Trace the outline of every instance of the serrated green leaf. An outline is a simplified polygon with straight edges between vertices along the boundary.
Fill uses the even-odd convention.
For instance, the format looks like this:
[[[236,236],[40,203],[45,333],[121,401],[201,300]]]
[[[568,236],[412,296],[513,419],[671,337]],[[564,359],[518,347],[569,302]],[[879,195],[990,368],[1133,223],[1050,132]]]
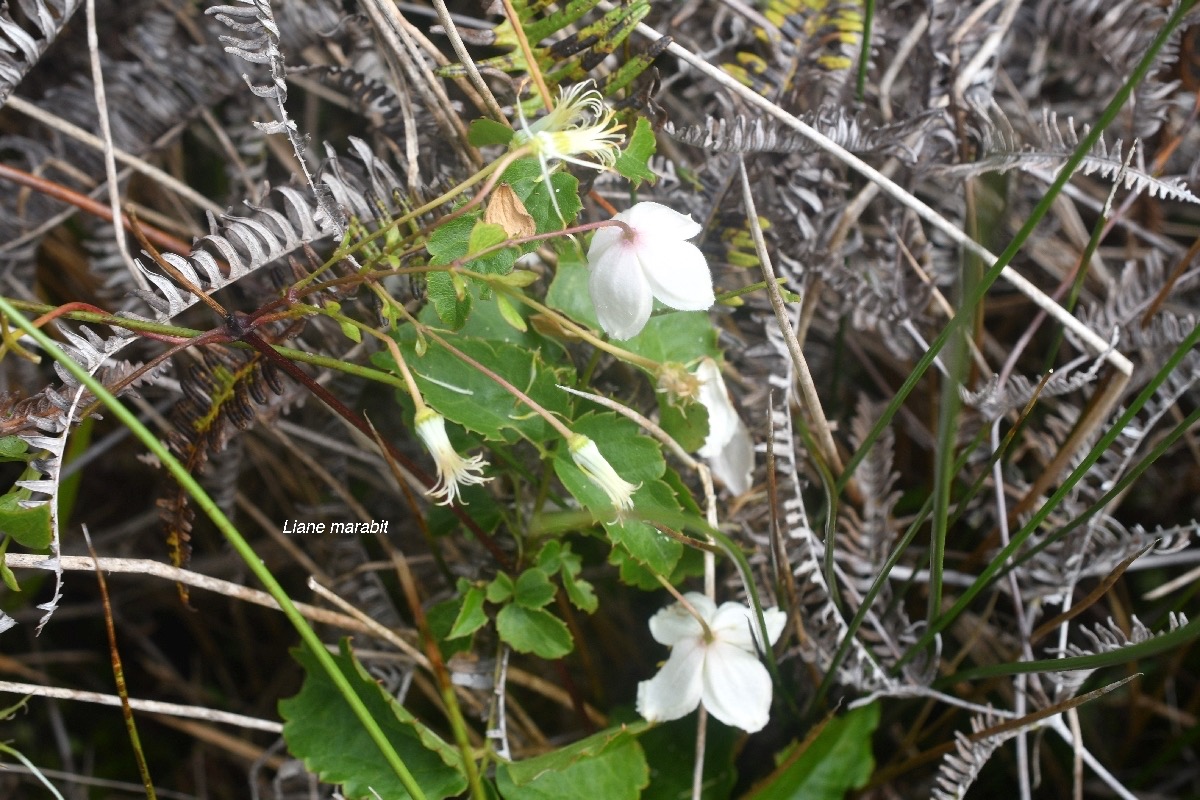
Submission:
[[[581,741],[544,755],[518,762],[502,764],[497,769],[497,790],[505,800],[636,800],[649,781],[649,769],[643,752],[631,729],[615,728],[588,737]]]
[[[401,349],[427,402],[447,418],[490,440],[514,442],[521,436],[540,445],[558,436],[545,420],[521,403],[494,380],[440,347],[434,346],[422,357],[416,357],[410,341],[401,343]],[[569,418],[572,401],[567,393],[558,388],[558,384],[568,385],[574,382],[573,370],[568,367],[552,368],[546,364],[540,353],[519,345],[457,337],[452,341],[456,347],[522,391],[549,411]],[[382,355],[377,363],[387,363],[389,359]]]
[[[546,187],[541,165],[537,158],[525,158],[515,162],[507,168],[502,179],[510,184],[514,192],[522,201],[528,214],[535,220],[539,234],[563,229],[564,223],[571,224],[583,207],[578,194],[579,185],[578,180],[568,172],[560,170],[550,173],[550,183],[554,190],[559,209],[564,217],[560,220],[550,199],[550,194]]]
[[[585,580],[577,578],[573,575],[563,571],[561,578],[564,589],[570,601],[576,608],[589,614],[594,613],[598,607],[598,601],[591,583]]]
[[[557,617],[543,609],[510,604],[501,609],[496,618],[496,627],[500,638],[518,652],[531,653],[549,660],[561,658],[573,650],[573,639],[565,623]]]
[[[537,556],[537,566],[548,574],[552,575],[558,572],[562,567],[562,555],[564,548],[563,544],[557,539],[549,539],[543,545]],[[569,544],[566,549],[569,553]]]
[[[659,478],[667,471],[660,446],[653,440],[638,433],[634,423],[613,413],[589,414],[576,420],[572,427],[575,431],[591,438],[615,470],[624,480],[641,485],[633,496],[636,514],[652,518],[663,510],[675,516],[682,510],[672,488]],[[565,447],[556,454],[554,465],[556,473],[567,489],[582,505],[595,513],[615,546],[620,546],[649,568],[665,576],[672,573],[684,546],[639,519],[614,520],[608,496],[590,481],[571,460]]]
[[[470,635],[487,623],[488,619],[483,607],[486,593],[482,587],[472,586],[464,593],[461,609],[447,637],[453,639]]]
[[[15,489],[0,497],[0,533],[7,534],[19,544],[32,550],[46,550],[52,541],[51,515],[49,501],[26,509],[20,505],[21,501],[29,499],[32,493],[25,489]]]
[[[649,168],[648,163],[656,149],[656,139],[649,121],[639,116],[632,134],[625,149],[619,154],[614,166],[617,172],[628,179],[636,189],[644,179],[652,183],[658,178]]]
[[[707,312],[689,312],[671,311],[666,313],[652,316],[641,333],[632,339],[622,342],[623,347],[658,362],[688,364],[704,356],[720,360],[720,351],[717,345],[717,332]]]
[[[279,711],[285,722],[283,732],[290,754],[303,760],[307,768],[325,782],[340,785],[342,793],[352,800],[375,798],[406,798],[410,796],[313,655],[304,648],[291,651],[305,671],[305,680],[298,695],[279,702]],[[461,793],[467,785],[458,752],[416,720],[366,673],[342,641],[340,655],[333,657],[380,726],[428,799],[437,800]]]
[[[472,231],[482,212],[474,211],[441,223],[431,234],[426,246],[431,258],[431,264],[436,265],[448,264],[467,255]]]
[[[618,575],[623,584],[647,591],[654,591],[662,588],[655,574],[646,568],[624,549],[617,547],[612,550],[607,561],[618,568]],[[672,572],[664,577],[673,585],[678,586],[688,579],[704,574],[704,560],[702,552],[696,548],[685,547]]]
[[[455,283],[451,276],[445,272],[430,272],[426,282],[426,293],[430,304],[443,324],[453,330],[459,330],[465,323],[471,311],[471,294],[459,300]]]
[[[512,139],[515,132],[511,127],[498,121],[487,118],[471,120],[468,130],[468,140],[474,147],[481,147],[493,145],[507,145]]]
[[[468,242],[467,255],[475,254],[485,249],[499,244],[507,240],[508,236],[503,227],[497,224],[489,223],[479,220],[472,227]]]
[[[659,425],[687,452],[693,452],[702,447],[707,437],[709,430],[707,409],[699,402],[679,403],[672,403],[665,393],[660,392],[657,397],[659,409]]]
[[[464,264],[465,268],[478,273],[504,275],[511,271],[519,250],[515,247],[508,247],[468,261]],[[502,243],[510,238],[501,225],[480,221],[475,223],[469,236],[466,255],[476,254]]]
[[[488,601],[494,604],[498,604],[506,602],[513,596],[515,589],[515,584],[511,577],[506,573],[501,572],[487,585],[486,592],[486,597]]]
[[[517,579],[514,589],[514,601],[524,607],[534,609],[543,607],[553,599],[556,591],[546,572],[539,568],[533,568],[524,571]]]
[[[801,753],[797,744],[779,756],[779,766],[773,774],[755,787],[747,797],[758,800],[841,800],[849,790],[865,787],[875,767],[870,739],[880,719],[880,703],[872,703],[830,720],[815,739]]]

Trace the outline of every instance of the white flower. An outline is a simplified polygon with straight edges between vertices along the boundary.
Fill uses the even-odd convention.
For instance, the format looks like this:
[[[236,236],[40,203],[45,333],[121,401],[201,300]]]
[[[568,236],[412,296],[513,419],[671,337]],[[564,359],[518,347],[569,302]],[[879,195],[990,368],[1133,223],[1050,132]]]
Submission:
[[[594,234],[587,256],[590,269],[589,290],[601,327],[615,339],[628,339],[639,334],[649,318],[655,297],[670,308],[689,311],[708,310],[715,302],[711,273],[702,252],[687,240],[696,236],[703,228],[689,217],[655,202],[643,201],[616,215],[614,219],[625,223],[633,232],[614,226],[601,228]]]
[[[480,474],[487,462],[480,456],[464,458],[455,451],[448,438],[445,428],[445,417],[426,406],[417,412],[415,418],[416,432],[435,459],[438,478],[436,484],[426,492],[430,497],[437,498],[439,504],[449,505],[459,498],[462,486],[481,484],[491,479]]]
[[[773,686],[769,674],[755,653],[762,645],[756,616],[750,608],[740,603],[727,602],[718,607],[704,595],[692,592],[684,597],[708,627],[710,639],[697,618],[678,602],[661,610],[650,619],[649,626],[654,639],[673,648],[666,663],[655,677],[638,685],[637,712],[651,722],[668,721],[686,716],[702,702],[711,715],[726,724],[754,734],[768,723]],[[775,607],[763,611],[770,644],[777,641],[787,621],[787,615]]]
[[[612,166],[618,155],[617,149],[623,137],[617,133],[625,126],[615,123],[613,111],[606,106],[600,93],[591,87],[590,80],[564,89],[560,86],[558,102],[552,111],[516,133],[513,139],[513,148],[531,144],[536,155],[545,159],[558,159],[580,166],[602,170]],[[595,161],[588,161],[576,156],[587,156]]]
[[[581,434],[574,434],[568,441],[568,448],[573,461],[591,482],[606,493],[610,501],[619,513],[633,508],[632,494],[639,487],[622,479],[599,451],[595,443],[589,438]]]
[[[754,445],[748,430],[732,404],[719,367],[713,359],[705,357],[694,373],[700,384],[698,400],[708,411],[709,433],[703,445],[696,453],[709,461],[713,474],[724,483],[734,495],[741,495],[751,487],[754,464]]]

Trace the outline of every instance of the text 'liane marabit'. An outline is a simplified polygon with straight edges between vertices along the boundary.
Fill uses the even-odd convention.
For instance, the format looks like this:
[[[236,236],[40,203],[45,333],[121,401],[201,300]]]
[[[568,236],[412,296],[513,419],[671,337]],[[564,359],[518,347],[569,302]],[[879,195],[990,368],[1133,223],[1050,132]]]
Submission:
[[[356,534],[371,534],[388,533],[389,520],[364,522],[305,522],[293,519],[284,520],[282,531],[286,534],[321,534],[325,533]]]

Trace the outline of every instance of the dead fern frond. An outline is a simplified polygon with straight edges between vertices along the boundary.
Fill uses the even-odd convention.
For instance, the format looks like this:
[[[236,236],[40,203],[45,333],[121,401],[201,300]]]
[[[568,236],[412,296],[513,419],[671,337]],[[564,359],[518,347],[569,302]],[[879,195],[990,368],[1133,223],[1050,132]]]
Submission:
[[[225,349],[207,348],[202,355],[203,361],[188,368],[180,384],[184,397],[173,407],[170,417],[173,427],[165,439],[169,448],[191,474],[197,474],[204,468],[211,456],[224,450],[235,432],[248,429],[264,414],[273,413],[271,396],[283,396],[283,387],[273,367],[256,353],[244,358]],[[190,537],[194,515],[188,494],[181,486],[175,485],[157,504],[167,537],[168,549],[172,564],[178,567],[186,566],[190,553]]]
[[[664,133],[679,141],[708,151],[746,154],[755,152],[812,153],[818,149],[810,140],[789,129],[783,129],[773,121],[739,114],[731,118],[707,117],[703,123],[677,128],[669,119],[664,126]],[[856,153],[894,156],[907,163],[915,163],[919,153],[919,143],[913,148],[905,143],[914,132],[919,132],[928,126],[931,115],[891,125],[880,126],[870,121],[865,114],[853,112],[843,107],[823,107],[814,111],[798,115],[801,120],[849,151]]]
[[[992,172],[1006,172],[1013,169],[1032,170],[1052,170],[1054,177],[1081,141],[1072,118],[1068,118],[1065,126],[1060,126],[1055,112],[1047,110],[1044,114],[1033,145],[1022,145],[1015,130],[1001,113],[993,120],[984,120],[979,123],[983,149],[981,157],[973,163],[940,167],[935,171],[958,177],[967,177]],[[1125,189],[1152,197],[1200,204],[1200,198],[1193,194],[1182,180],[1157,177],[1144,170],[1145,159],[1140,144],[1135,144],[1133,163],[1126,167],[1122,140],[1118,139],[1110,146],[1102,136],[1084,159],[1076,174],[1093,175],[1111,181],[1120,178]],[[1085,126],[1082,133],[1086,137],[1091,127]]]
[[[26,23],[26,28],[16,22],[7,3],[0,7],[0,107],[4,103],[29,70],[35,66],[80,5],[79,0],[15,0]]]

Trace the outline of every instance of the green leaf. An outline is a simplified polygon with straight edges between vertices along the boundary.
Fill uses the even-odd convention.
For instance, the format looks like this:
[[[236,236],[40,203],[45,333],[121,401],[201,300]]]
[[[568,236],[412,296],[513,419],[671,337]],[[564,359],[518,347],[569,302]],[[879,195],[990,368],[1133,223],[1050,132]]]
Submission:
[[[0,438],[0,460],[26,460],[28,446],[23,440],[16,436],[5,436]]]
[[[660,479],[666,469],[660,446],[653,440],[638,433],[634,422],[610,412],[589,414],[574,421],[573,430],[591,438],[611,465],[624,480],[641,485],[633,496],[636,515],[653,519],[659,511],[676,517],[682,509],[671,487]],[[609,498],[572,461],[566,448],[560,448],[554,462],[555,472],[569,492],[584,506],[596,514],[614,545],[622,547],[639,562],[655,572],[666,576],[671,574],[682,553],[684,546],[639,519],[615,520]]]
[[[431,264],[436,265],[448,264],[467,255],[472,231],[481,214],[477,211],[468,213],[442,223],[432,232],[426,246],[431,258]]]
[[[527,332],[528,326],[524,319],[506,296],[498,293],[495,297],[495,303],[502,318],[513,328],[521,332]]]
[[[21,501],[29,499],[32,494],[30,490],[17,488],[0,497],[0,533],[6,533],[19,544],[32,550],[44,550],[50,546],[52,535],[50,503],[45,502],[33,507],[25,508],[20,505]]]
[[[461,611],[463,597],[456,596],[431,606],[426,611],[426,619],[429,629],[431,638],[436,642],[444,660],[448,660],[457,653],[470,651],[473,641],[471,637],[467,636],[451,639],[449,634]]]
[[[341,331],[347,338],[356,343],[361,343],[362,335],[360,329],[350,321],[346,320],[340,320],[339,324]]]
[[[555,276],[547,292],[546,303],[549,307],[562,312],[577,322],[592,328],[600,328],[590,295],[588,284],[589,273],[586,265],[578,256],[570,257],[568,253],[560,256]]]
[[[468,130],[468,140],[474,147],[482,147],[492,145],[507,145],[512,139],[514,135],[514,130],[506,124],[487,118],[471,120]]]
[[[655,152],[656,140],[650,123],[643,117],[639,116],[632,134],[625,149],[619,155],[614,166],[617,172],[628,179],[636,189],[643,179],[653,183],[657,177],[648,167],[648,161]]]
[[[564,570],[561,577],[564,589],[571,603],[580,610],[590,614],[595,612],[598,607],[598,599],[594,593],[592,584],[585,580],[578,578]]]
[[[467,255],[478,253],[486,248],[495,246],[507,240],[508,236],[503,227],[497,224],[489,223],[479,220],[474,225],[471,230],[468,242]]]
[[[486,592],[482,587],[470,586],[463,595],[462,606],[447,637],[453,639],[468,636],[486,624],[488,619],[483,607]]]
[[[591,583],[579,577],[582,570],[582,560],[579,555],[573,553],[569,544],[561,544],[556,540],[551,540],[543,550],[544,555],[551,545],[556,545],[552,553],[558,565],[553,569],[543,566],[543,568],[552,573],[556,571],[560,571],[562,584],[571,603],[586,613],[594,613],[598,607],[598,599],[595,594]],[[539,565],[543,557],[539,555]]]
[[[496,604],[507,602],[515,593],[515,585],[511,577],[506,573],[501,572],[487,586],[486,593],[486,597],[489,602]]]
[[[513,604],[501,609],[496,618],[496,627],[501,639],[518,652],[534,654],[549,660],[561,658],[573,650],[573,640],[565,623],[554,615],[540,608],[533,609]]]
[[[608,562],[618,567],[619,578],[623,584],[647,591],[660,590],[661,586],[654,573],[650,571],[625,550],[621,548],[614,548],[608,557]],[[696,548],[685,547],[682,554],[671,573],[665,576],[671,584],[677,586],[687,579],[704,573],[704,561],[702,552]]]
[[[755,800],[839,800],[850,790],[865,787],[875,767],[870,739],[880,719],[880,703],[872,703],[829,721],[814,740],[804,749],[797,743],[778,757],[779,765],[775,772],[747,795]]]
[[[303,760],[307,768],[325,782],[340,785],[344,795],[352,800],[372,798],[406,798],[410,796],[313,655],[304,648],[296,648],[291,652],[305,669],[305,679],[299,694],[279,702],[279,711],[285,722],[283,732],[290,754]],[[461,793],[467,785],[458,752],[416,720],[366,673],[343,641],[340,656],[335,656],[335,661],[382,728],[428,799],[437,800]]]
[[[525,571],[518,577],[514,589],[514,599],[516,603],[530,609],[540,608],[548,604],[554,597],[556,590],[545,571],[538,568],[533,568]]]
[[[671,311],[653,316],[639,335],[622,343],[623,347],[653,360],[664,363],[673,362],[688,364],[704,356],[720,360],[721,355],[717,343],[717,332],[707,312],[689,312]]]
[[[452,276],[445,272],[429,272],[426,282],[426,291],[429,301],[442,323],[453,330],[458,330],[466,323],[471,309],[471,295],[468,294],[460,300]]]
[[[521,436],[540,446],[558,435],[545,420],[525,406],[495,381],[441,347],[431,346],[423,357],[416,357],[411,340],[400,344],[427,402],[447,418],[491,441],[515,441]],[[574,383],[574,373],[569,367],[554,369],[545,363],[539,352],[513,344],[455,337],[453,345],[517,387],[550,412],[569,418],[572,402],[568,394],[558,388],[558,384],[568,385]],[[390,364],[390,356],[381,353],[376,363]]]
[[[537,234],[560,230],[575,219],[582,207],[579,197],[579,181],[568,172],[561,170],[550,173],[550,183],[554,190],[559,209],[564,217],[560,220],[551,201],[539,159],[530,157],[516,161],[505,171],[502,180],[510,184],[514,192],[522,201],[526,210],[537,224]]]
[[[649,770],[644,754],[630,727],[607,730],[550,753],[520,762],[501,764],[497,769],[496,782],[499,793],[506,800],[636,800],[649,781]]]
[[[703,446],[709,431],[708,410],[699,402],[679,403],[672,403],[665,392],[660,392],[657,397],[660,413],[659,424],[686,452],[694,452]]]
[[[473,271],[488,274],[504,275],[511,271],[519,252],[517,247],[507,247],[467,262],[464,266]],[[468,240],[467,255],[478,253],[500,244],[510,238],[501,225],[480,221],[473,226]]]

